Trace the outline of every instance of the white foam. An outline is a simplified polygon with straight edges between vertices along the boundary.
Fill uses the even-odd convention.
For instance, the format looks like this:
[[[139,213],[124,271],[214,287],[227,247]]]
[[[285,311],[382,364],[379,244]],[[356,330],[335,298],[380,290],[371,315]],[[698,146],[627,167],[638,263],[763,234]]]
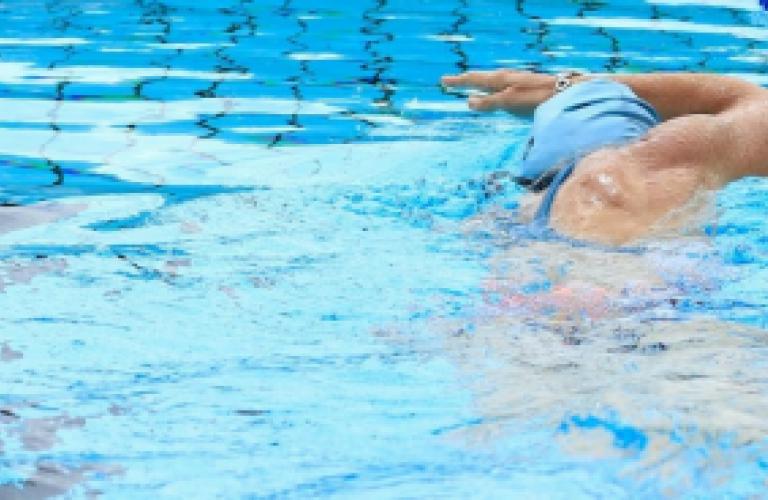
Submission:
[[[208,72],[178,69],[152,68],[115,68],[103,66],[64,66],[53,68],[38,68],[31,63],[9,62],[0,62],[0,82],[5,84],[24,85],[51,85],[63,80],[75,82],[103,84],[115,84],[123,82],[130,82],[150,78],[173,78],[203,80],[246,80],[254,78],[252,74]],[[120,51],[119,47],[105,50]]]
[[[685,5],[708,6],[752,11],[760,11],[757,0],[647,0],[647,3],[659,5],[671,5],[678,6]]]
[[[404,109],[411,110],[431,111],[450,112],[470,112],[466,102],[457,100],[449,101],[429,101],[416,99],[414,98],[404,104]]]
[[[763,41],[768,40],[768,30],[761,27],[748,27],[744,26],[711,24],[671,20],[620,18],[594,17],[586,18],[571,18],[559,17],[546,21],[551,25],[575,26],[601,28],[630,29],[656,31],[667,31],[689,33],[718,34],[733,36],[740,38]]]
[[[447,169],[477,169],[477,164],[495,161],[501,148],[509,142],[507,135],[488,135],[474,141],[415,141],[349,144],[321,144],[271,148],[261,144],[239,143],[180,135],[150,135],[131,133],[112,128],[100,128],[87,131],[63,130],[55,134],[48,130],[6,129],[0,136],[0,154],[27,157],[52,157],[61,162],[85,162],[96,164],[94,172],[115,176],[126,181],[163,184],[196,185],[294,187],[341,184],[346,185],[366,185],[371,183],[412,182],[417,179],[443,175]]]
[[[0,38],[0,45],[19,46],[57,46],[80,45],[89,44],[89,41],[81,38]]]
[[[343,55],[337,53],[325,52],[319,52],[315,53],[311,52],[296,52],[288,54],[288,58],[293,60],[306,61],[323,61],[340,60],[345,59]]]
[[[171,50],[193,50],[218,47],[230,47],[235,44],[229,43],[219,43],[215,44],[211,43],[151,43],[146,45],[152,49]]]
[[[438,34],[434,35],[427,35],[423,37],[428,40],[444,42],[470,42],[475,41],[473,37],[467,35],[457,34]]]
[[[235,113],[264,114],[330,115],[342,112],[344,108],[319,102],[272,98],[217,98],[168,101],[163,102],[142,100],[104,102],[74,101],[55,101],[40,99],[20,99],[0,98],[0,109],[4,110],[0,118],[4,122],[37,124],[55,122],[59,124],[88,125],[96,127],[115,126],[124,126],[131,123],[164,123],[176,121],[195,120],[200,116],[224,112]]]

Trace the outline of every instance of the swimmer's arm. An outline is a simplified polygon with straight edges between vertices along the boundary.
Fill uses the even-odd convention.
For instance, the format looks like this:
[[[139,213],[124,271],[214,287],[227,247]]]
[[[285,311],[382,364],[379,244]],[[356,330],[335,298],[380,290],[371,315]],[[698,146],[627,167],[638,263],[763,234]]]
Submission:
[[[598,77],[610,78],[630,86],[638,95],[652,104],[665,120],[692,114],[716,114],[725,112],[738,106],[745,101],[757,97],[768,99],[768,91],[758,86],[736,78],[720,75],[692,73],[655,73],[630,75],[615,74],[605,75],[586,75],[575,78],[576,82]],[[488,93],[482,96],[470,96],[468,103],[471,108],[478,111],[503,110],[518,114],[529,114],[535,107],[554,95],[555,76],[545,74],[511,70],[469,72],[453,76],[444,76],[441,81],[444,86],[477,89]]]
[[[664,120],[693,114],[720,114],[736,108],[746,101],[757,98],[768,99],[768,91],[759,86],[737,78],[721,75],[701,73],[653,73],[649,74],[635,74],[631,75],[619,74],[584,76],[577,79],[587,79],[599,76],[603,76],[630,86],[636,94],[652,104]]]
[[[639,156],[648,158],[652,163],[669,168],[677,166],[699,170],[710,180],[706,183],[713,188],[745,176],[768,176],[768,90],[736,78],[710,74],[676,73],[657,73],[632,75],[602,75],[626,84],[655,107],[666,121],[654,129],[647,139],[637,143]],[[470,72],[459,75],[443,77],[442,82],[445,86],[475,88],[488,92],[488,96],[470,96],[469,107],[479,111],[504,110],[520,114],[527,113],[554,94],[555,77],[551,75],[511,70],[498,70],[487,72]],[[593,78],[598,75],[584,75],[576,80]]]
[[[732,181],[749,176],[768,176],[768,98],[764,95],[754,95],[739,99],[724,110],[716,113],[689,114],[670,119],[653,128],[645,138],[628,147],[635,158],[643,158],[656,168],[672,169],[677,168],[693,169],[701,173],[704,185],[713,188],[718,188]]]

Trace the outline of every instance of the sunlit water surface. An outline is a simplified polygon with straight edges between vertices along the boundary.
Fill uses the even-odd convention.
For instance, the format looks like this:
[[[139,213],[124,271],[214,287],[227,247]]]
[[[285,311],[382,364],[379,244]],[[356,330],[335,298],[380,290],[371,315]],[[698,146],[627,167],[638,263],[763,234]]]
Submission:
[[[521,194],[498,169],[502,150],[523,140],[528,120],[468,113],[461,98],[436,86],[438,76],[471,68],[513,67],[552,71],[574,68],[590,71],[692,70],[736,74],[761,84],[766,80],[766,19],[753,1],[362,0],[353,2],[294,0],[0,2],[0,202],[0,403],[0,499],[104,496],[108,498],[292,498],[324,496],[359,498],[604,498],[764,494],[768,464],[768,337],[768,183],[749,178],[704,201],[682,233],[656,235],[636,248],[620,251],[536,238],[516,221]]]

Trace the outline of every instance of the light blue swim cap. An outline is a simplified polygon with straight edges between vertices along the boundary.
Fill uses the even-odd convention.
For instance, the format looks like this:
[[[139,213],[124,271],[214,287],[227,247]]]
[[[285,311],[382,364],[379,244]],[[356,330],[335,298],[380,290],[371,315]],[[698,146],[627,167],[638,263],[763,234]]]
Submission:
[[[640,98],[626,85],[606,78],[598,78],[576,84],[555,95],[537,107],[534,114],[533,126],[527,146],[518,160],[519,168],[516,169],[515,176],[519,183],[537,191],[547,187],[559,171],[588,154],[605,146],[624,144],[644,135],[660,121],[658,114],[650,104]]]

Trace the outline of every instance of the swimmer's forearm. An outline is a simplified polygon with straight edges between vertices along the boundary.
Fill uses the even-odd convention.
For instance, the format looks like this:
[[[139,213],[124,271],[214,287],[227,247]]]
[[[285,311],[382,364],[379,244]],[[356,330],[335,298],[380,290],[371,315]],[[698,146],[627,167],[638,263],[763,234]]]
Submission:
[[[768,92],[759,86],[737,78],[712,74],[688,73],[654,73],[650,74],[621,74],[599,75],[612,79],[630,86],[634,92],[654,106],[664,119],[668,119],[691,114],[718,114],[734,107],[744,100],[762,93],[768,96]],[[593,78],[598,75],[589,75],[581,78]]]
[[[649,73],[645,74],[590,74],[574,78],[575,82],[600,77],[613,79],[629,86],[641,97],[653,105],[664,119],[694,114],[719,114],[755,96],[768,96],[768,91],[758,86],[737,78],[713,74],[691,73]],[[518,114],[529,114],[534,108],[554,95],[556,76],[525,71],[505,70],[491,71],[476,71],[442,77],[442,82],[444,86],[472,88],[487,92],[485,96],[474,96],[469,99],[469,107],[478,111],[503,110]]]

